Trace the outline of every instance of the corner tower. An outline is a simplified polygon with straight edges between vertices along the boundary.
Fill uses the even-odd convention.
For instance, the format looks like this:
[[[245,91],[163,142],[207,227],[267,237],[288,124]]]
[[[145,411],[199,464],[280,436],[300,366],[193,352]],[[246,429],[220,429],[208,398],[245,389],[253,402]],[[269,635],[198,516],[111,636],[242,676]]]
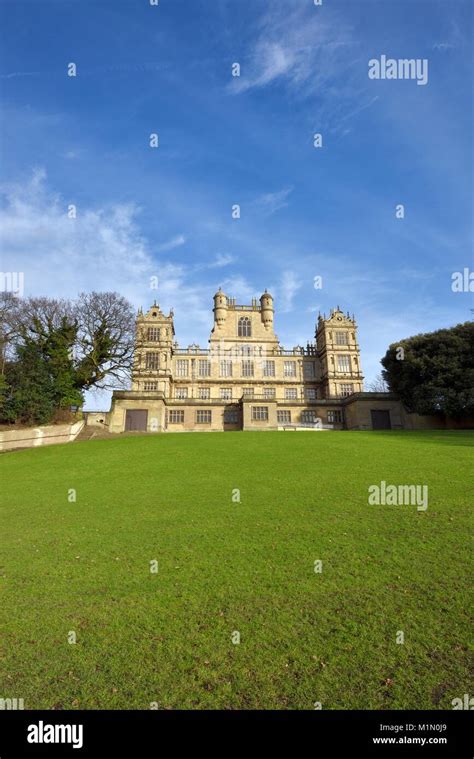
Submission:
[[[172,364],[171,360],[174,336],[173,310],[166,316],[155,301],[146,314],[139,310],[136,321],[136,333],[134,365],[132,375],[132,390],[151,392],[158,391],[166,393],[169,391]]]
[[[336,398],[349,396],[356,392],[363,392],[363,378],[360,360],[360,351],[357,339],[357,325],[354,317],[343,313],[339,307],[332,309],[328,318],[324,315],[319,315],[316,331],[317,353],[320,361],[322,385],[322,391],[325,398]]]

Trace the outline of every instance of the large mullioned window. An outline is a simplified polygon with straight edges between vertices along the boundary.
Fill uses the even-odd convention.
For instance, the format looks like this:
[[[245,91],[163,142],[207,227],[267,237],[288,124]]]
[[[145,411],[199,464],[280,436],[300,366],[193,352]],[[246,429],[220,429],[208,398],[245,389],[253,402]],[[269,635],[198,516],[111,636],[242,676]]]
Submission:
[[[275,361],[269,360],[267,360],[263,362],[263,376],[270,377],[274,377],[275,375]]]
[[[159,353],[155,352],[147,352],[145,361],[146,369],[153,370],[157,370],[159,367]]]
[[[249,317],[240,317],[238,323],[238,337],[251,337],[251,321]]]
[[[210,424],[212,420],[212,411],[210,410],[197,410],[196,413],[196,423],[201,424]]]
[[[189,368],[189,364],[188,360],[179,360],[179,358],[176,362],[176,372],[177,376],[183,377],[184,376],[188,376]]]
[[[201,377],[206,377],[210,376],[211,372],[211,365],[209,361],[207,360],[199,360],[198,363],[198,375]]]
[[[243,361],[242,362],[242,376],[247,377],[252,377],[254,374],[254,365],[253,361],[245,360]]]
[[[350,372],[351,368],[350,360],[350,356],[348,355],[338,355],[337,360],[338,370],[342,372]]]
[[[159,341],[160,337],[160,328],[156,327],[150,327],[147,331],[147,339],[148,341],[153,342]]]
[[[220,363],[220,376],[223,377],[232,377],[232,361],[228,360],[222,360]]]
[[[294,361],[285,361],[284,364],[284,376],[287,377],[296,377],[296,362]]]
[[[147,381],[145,381],[144,384],[144,390],[147,391],[156,391],[157,389],[157,382]]]
[[[169,410],[168,419],[168,423],[173,424],[184,423],[184,410]]]
[[[287,410],[278,410],[277,413],[277,420],[279,424],[286,424],[291,423],[291,411]]]
[[[252,420],[257,421],[268,421],[268,407],[264,406],[253,406],[252,409]]]

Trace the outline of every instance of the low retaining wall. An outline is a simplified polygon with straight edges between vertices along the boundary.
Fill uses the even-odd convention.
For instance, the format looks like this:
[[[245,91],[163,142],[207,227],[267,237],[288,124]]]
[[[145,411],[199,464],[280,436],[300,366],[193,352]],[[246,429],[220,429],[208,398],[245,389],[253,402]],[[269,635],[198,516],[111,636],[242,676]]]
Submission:
[[[109,420],[109,412],[84,411],[83,414],[86,426],[94,426],[103,428],[108,430]]]
[[[42,426],[34,428],[15,429],[0,431],[0,451],[4,451],[16,449],[33,447],[52,444],[65,443],[73,441],[84,427],[84,421],[81,420],[72,424],[65,424]]]

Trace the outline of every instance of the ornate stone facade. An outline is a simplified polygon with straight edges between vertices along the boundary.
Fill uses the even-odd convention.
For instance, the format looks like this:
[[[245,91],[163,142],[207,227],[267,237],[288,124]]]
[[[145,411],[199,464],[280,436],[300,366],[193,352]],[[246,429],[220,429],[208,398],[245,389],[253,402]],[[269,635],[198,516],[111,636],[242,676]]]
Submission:
[[[113,432],[137,429],[159,432],[166,431],[302,428],[343,428],[345,399],[364,390],[356,321],[336,307],[329,316],[319,315],[314,341],[288,350],[282,347],[274,330],[274,300],[267,291],[249,305],[239,305],[220,290],[214,296],[214,322],[207,349],[194,345],[181,349],[175,340],[173,312],[165,316],[156,302],[144,315],[140,309],[136,323],[136,347],[131,391],[116,391],[113,397],[109,428]]]

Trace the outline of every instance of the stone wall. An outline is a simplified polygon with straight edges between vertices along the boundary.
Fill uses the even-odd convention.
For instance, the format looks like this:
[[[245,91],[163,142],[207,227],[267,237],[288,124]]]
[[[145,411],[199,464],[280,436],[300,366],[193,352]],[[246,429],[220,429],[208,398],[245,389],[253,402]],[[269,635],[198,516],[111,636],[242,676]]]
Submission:
[[[43,426],[32,428],[15,429],[0,431],[0,451],[5,451],[23,448],[27,448],[53,444],[66,443],[74,440],[84,427],[84,421],[81,420],[72,424],[63,424]]]
[[[99,427],[104,429],[108,429],[109,419],[109,412],[96,412],[88,411],[83,413],[86,426],[92,426]]]
[[[362,393],[350,397],[345,404],[345,419],[346,429],[351,430],[372,430],[372,425],[371,410],[390,411],[391,429],[401,429],[405,428],[403,407],[399,400],[393,394],[371,393]]]

